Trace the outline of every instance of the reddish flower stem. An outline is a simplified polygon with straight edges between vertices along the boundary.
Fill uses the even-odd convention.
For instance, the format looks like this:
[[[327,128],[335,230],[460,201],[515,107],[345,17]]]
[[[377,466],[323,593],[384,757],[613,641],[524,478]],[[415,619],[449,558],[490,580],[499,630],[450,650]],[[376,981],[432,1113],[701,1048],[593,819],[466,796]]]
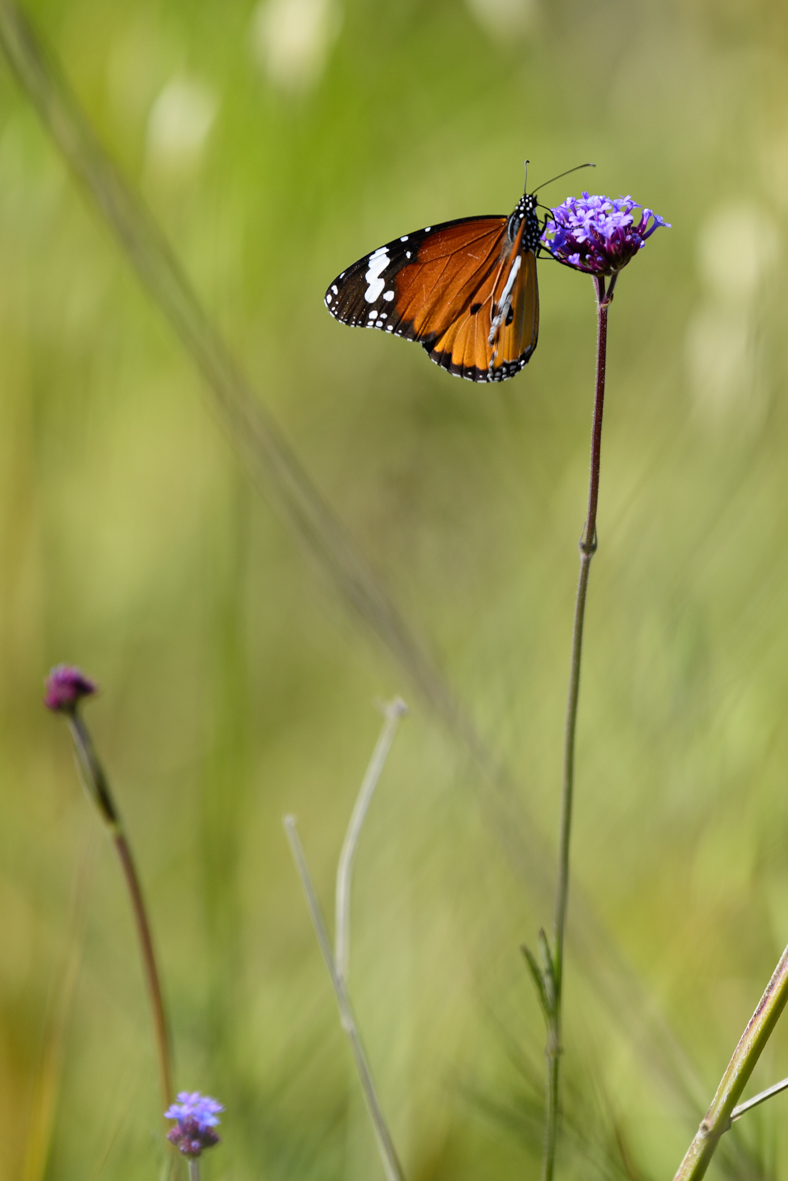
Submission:
[[[616,278],[614,274],[606,290],[604,276],[594,276],[598,317],[596,383],[592,431],[588,503],[586,521],[580,541],[580,569],[576,599],[564,744],[564,760],[559,847],[558,879],[555,902],[553,959],[555,987],[554,1011],[549,1025],[547,1046],[546,1113],[542,1181],[553,1181],[559,1118],[559,1087],[562,1017],[561,1009],[565,932],[569,884],[570,844],[574,789],[575,750],[585,609],[591,561],[597,548],[596,524],[600,481],[602,429],[605,389],[608,311]]]
[[[167,1108],[173,1099],[171,1040],[151,930],[140,882],[130,847],[120,815],[112,797],[106,776],[96,754],[90,735],[78,710],[75,708],[68,713],[68,720],[85,786],[113,840],[125,879],[138,936],[146,982],[152,1009],[163,1109]]]

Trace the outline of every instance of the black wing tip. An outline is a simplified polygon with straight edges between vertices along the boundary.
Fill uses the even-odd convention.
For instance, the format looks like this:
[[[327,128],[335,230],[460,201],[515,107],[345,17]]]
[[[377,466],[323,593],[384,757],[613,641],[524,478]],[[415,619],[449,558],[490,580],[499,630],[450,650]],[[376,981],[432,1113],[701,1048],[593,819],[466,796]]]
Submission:
[[[326,290],[324,297],[324,304],[331,314],[336,317],[336,312],[332,305],[336,303],[339,295],[338,279],[335,279]]]

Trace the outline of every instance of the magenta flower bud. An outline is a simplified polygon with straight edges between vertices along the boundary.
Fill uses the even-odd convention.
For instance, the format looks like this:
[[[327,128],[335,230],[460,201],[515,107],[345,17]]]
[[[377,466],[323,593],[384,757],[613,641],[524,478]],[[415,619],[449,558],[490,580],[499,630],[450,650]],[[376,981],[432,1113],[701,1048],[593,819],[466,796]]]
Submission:
[[[46,692],[43,702],[46,707],[55,712],[73,713],[80,699],[95,694],[99,686],[75,666],[59,665],[52,668],[46,680]]]
[[[651,210],[640,206],[629,196],[613,199],[603,196],[591,196],[584,191],[581,198],[569,198],[552,210],[552,218],[548,216],[541,242],[556,260],[577,270],[597,276],[614,275],[630,262],[658,227],[670,228],[669,224]],[[636,222],[633,211],[642,208],[642,214]]]
[[[177,1097],[179,1102],[172,1104],[165,1113],[165,1118],[175,1120],[177,1124],[167,1132],[167,1137],[183,1155],[193,1159],[199,1157],[204,1150],[218,1143],[221,1139],[213,1129],[219,1124],[218,1113],[224,1110],[223,1104],[208,1096],[204,1096],[199,1092],[180,1092]]]

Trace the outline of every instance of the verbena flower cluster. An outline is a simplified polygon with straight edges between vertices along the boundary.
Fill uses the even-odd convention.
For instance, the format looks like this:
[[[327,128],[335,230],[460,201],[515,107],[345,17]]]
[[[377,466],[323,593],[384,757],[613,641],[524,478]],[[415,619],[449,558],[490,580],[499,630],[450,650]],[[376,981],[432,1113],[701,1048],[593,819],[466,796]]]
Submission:
[[[669,224],[650,209],[639,206],[630,196],[613,199],[584,192],[581,198],[569,198],[553,209],[542,236],[542,243],[557,260],[578,270],[594,275],[612,275],[625,266],[644,245],[653,232],[660,227],[670,228]],[[642,213],[636,223],[634,211],[641,209]]]
[[[95,694],[99,688],[97,684],[76,667],[64,665],[59,665],[52,668],[46,680],[46,693],[43,700],[45,707],[56,712],[72,712],[81,698]]]
[[[178,1102],[171,1105],[165,1113],[165,1118],[176,1120],[176,1125],[167,1133],[167,1137],[179,1150],[183,1155],[192,1158],[199,1157],[204,1150],[217,1144],[221,1138],[213,1129],[219,1124],[218,1113],[224,1110],[223,1105],[209,1096],[204,1096],[199,1092],[180,1092],[177,1097]]]

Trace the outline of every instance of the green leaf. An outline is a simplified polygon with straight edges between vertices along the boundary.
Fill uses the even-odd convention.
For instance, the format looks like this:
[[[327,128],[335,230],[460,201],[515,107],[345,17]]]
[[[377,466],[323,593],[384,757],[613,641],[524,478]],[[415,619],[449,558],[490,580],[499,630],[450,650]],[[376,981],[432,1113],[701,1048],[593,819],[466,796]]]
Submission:
[[[521,948],[532,980],[537,993],[538,1000],[547,1024],[551,1025],[553,1018],[553,1011],[544,975],[534,955],[526,945],[522,945]]]
[[[542,971],[549,1012],[551,1019],[555,1016],[557,1004],[557,990],[554,961],[547,937],[543,929],[540,929],[538,937],[540,951],[542,959]]]

